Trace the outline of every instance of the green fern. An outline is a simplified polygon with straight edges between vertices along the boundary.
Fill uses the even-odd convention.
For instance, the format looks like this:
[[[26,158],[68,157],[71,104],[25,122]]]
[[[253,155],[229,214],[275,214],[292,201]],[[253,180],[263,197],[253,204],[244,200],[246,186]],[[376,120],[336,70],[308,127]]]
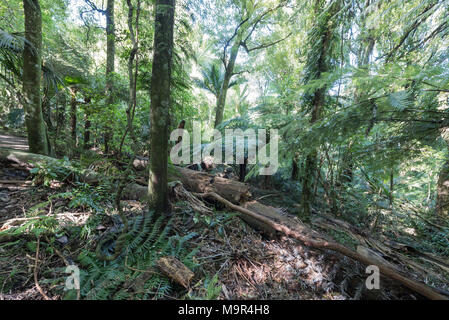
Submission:
[[[126,236],[124,254],[111,262],[98,260],[94,251],[82,251],[78,257],[78,261],[82,267],[81,276],[81,295],[82,299],[96,300],[115,299],[119,300],[126,299],[139,299],[160,298],[170,294],[172,287],[170,280],[161,274],[154,271],[155,263],[162,256],[171,255],[175,256],[192,269],[197,266],[193,261],[193,257],[197,251],[196,247],[192,250],[188,243],[197,234],[193,233],[182,236],[177,235],[169,236],[171,229],[171,220],[164,224],[164,217],[155,217],[154,212],[149,212],[130,221],[130,230]],[[137,290],[135,286],[143,281]],[[145,276],[148,272],[149,277]]]

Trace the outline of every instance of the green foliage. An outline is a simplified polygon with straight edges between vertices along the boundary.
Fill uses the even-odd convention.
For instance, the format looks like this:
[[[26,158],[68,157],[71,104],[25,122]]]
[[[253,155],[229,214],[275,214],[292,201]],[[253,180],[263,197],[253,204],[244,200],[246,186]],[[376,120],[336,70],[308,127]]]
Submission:
[[[80,208],[84,210],[90,209],[97,213],[102,213],[107,207],[111,205],[113,199],[111,193],[112,187],[107,183],[103,183],[98,186],[94,187],[86,183],[78,182],[74,182],[75,187],[71,191],[57,194],[52,198],[61,198],[70,199],[68,206],[70,208]]]
[[[163,217],[157,217],[151,212],[135,218],[126,237],[125,248],[122,255],[115,260],[108,262],[98,261],[94,252],[83,250],[77,258],[82,267],[81,278],[81,294],[84,299],[142,299],[159,298],[170,294],[172,286],[169,280],[155,269],[155,263],[160,257],[168,255],[175,256],[190,268],[197,267],[192,258],[197,250],[188,246],[188,241],[196,234],[188,234],[184,236],[174,235],[170,236],[171,222],[165,223]],[[107,250],[112,250],[115,244],[111,243]]]
[[[219,234],[223,234],[225,226],[229,223],[230,223],[232,218],[239,215],[237,214],[239,213],[220,212],[216,212],[215,211],[213,215],[206,215],[195,212],[193,217],[193,221],[196,223],[200,223],[205,225],[208,228],[217,228],[217,230]]]
[[[218,299],[222,289],[222,286],[219,281],[218,277],[218,273],[210,277],[209,275],[203,280],[199,280],[201,281],[194,286],[197,287],[201,284],[203,285],[198,289],[199,294],[193,295],[189,292],[185,297],[185,299],[192,300],[214,300]]]
[[[29,233],[37,237],[44,235],[48,235],[53,234],[59,230],[60,228],[59,224],[55,217],[49,216],[44,216],[36,216],[17,227],[10,228],[4,231],[0,231],[0,237],[4,236],[7,237],[14,237]]]
[[[57,181],[64,182],[69,178],[75,181],[79,179],[84,172],[80,165],[75,162],[68,159],[68,157],[64,157],[63,159],[57,159],[51,162],[44,162],[46,163],[38,162],[34,163],[34,167],[30,171],[34,176],[33,180],[37,184],[44,184],[44,186],[50,186],[51,182],[55,180]]]

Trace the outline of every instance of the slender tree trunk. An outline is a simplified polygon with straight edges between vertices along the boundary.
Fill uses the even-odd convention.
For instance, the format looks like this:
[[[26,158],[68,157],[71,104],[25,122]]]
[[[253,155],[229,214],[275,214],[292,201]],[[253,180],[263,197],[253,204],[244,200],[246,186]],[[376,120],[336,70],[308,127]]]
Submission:
[[[352,182],[353,178],[353,174],[354,164],[351,152],[350,150],[353,143],[352,140],[345,149],[342,157],[341,164],[341,169],[338,178],[337,184],[340,186],[343,184]]]
[[[239,180],[240,182],[244,182],[245,181],[246,173],[247,169],[248,159],[247,157],[244,157],[244,162],[243,164],[239,164]]]
[[[449,159],[447,159],[440,170],[438,177],[437,188],[436,211],[439,215],[446,217],[449,216]],[[449,150],[449,127],[441,131],[442,138],[444,139]]]
[[[149,204],[155,211],[161,214],[168,212],[167,176],[168,138],[169,115],[171,102],[170,90],[172,61],[173,39],[174,20],[175,0],[156,0],[155,15],[155,25],[154,48],[151,83],[151,99],[150,122],[151,126],[150,133],[150,146],[151,150],[150,159],[149,186],[148,185]]]
[[[44,120],[49,132],[53,132],[54,129],[53,124],[51,120],[51,111],[50,100],[44,95],[43,99],[42,100],[42,111]]]
[[[390,174],[390,191],[389,189],[390,195],[389,197],[390,207],[393,207],[394,197],[393,198],[394,186],[394,171],[392,167]]]
[[[437,185],[437,191],[436,210],[439,215],[448,217],[449,211],[449,160],[444,163],[444,164],[439,173]]]
[[[59,138],[60,135],[65,123],[66,100],[66,96],[65,93],[61,93],[58,97],[58,103],[56,121],[56,138]]]
[[[297,181],[299,177],[299,171],[298,156],[295,156],[292,161],[292,169],[291,178],[293,181]]]
[[[71,99],[70,112],[71,132],[71,146],[76,147],[77,145],[77,105],[76,94],[77,90],[74,88],[72,89],[71,90]]]
[[[119,154],[121,155],[124,142],[126,137],[129,132],[133,139],[133,123],[137,101],[137,87],[138,63],[138,58],[137,54],[138,50],[138,40],[140,8],[141,1],[138,0],[137,4],[136,13],[136,18],[135,22],[136,30],[134,34],[133,22],[134,8],[131,0],[127,0],[128,10],[128,26],[133,47],[132,47],[128,61],[129,92],[129,102],[128,107],[126,111],[127,119],[127,126],[123,135],[120,142],[119,150]],[[133,65],[135,60],[135,66]]]
[[[23,53],[23,92],[25,103],[25,120],[27,129],[30,152],[41,154],[48,155],[50,151],[47,139],[47,134],[42,112],[42,100],[40,91],[42,70],[41,65],[42,31],[42,21],[40,5],[38,0],[23,0],[25,20],[25,36],[26,40]]]
[[[114,89],[113,74],[115,70],[115,32],[114,9],[114,0],[107,0],[106,17],[106,33],[107,39],[106,60],[106,95],[107,97],[106,104],[107,114],[114,101],[113,93]],[[113,129],[110,122],[105,127],[104,139],[105,143],[105,153],[108,154],[110,149],[110,143],[113,137]]]
[[[305,165],[305,175],[303,185],[302,196],[303,212],[304,216],[310,216],[311,206],[314,201],[314,195],[312,191],[316,174],[317,166],[317,150],[313,150],[312,153],[307,156]],[[313,107],[311,119],[312,124],[320,119],[325,100],[326,88],[322,88],[317,90],[314,94],[313,101],[312,103]],[[324,46],[322,53],[318,62],[320,71],[319,74],[326,71],[325,67],[320,64],[323,63],[319,60],[325,59],[326,51]]]
[[[216,113],[214,127],[215,129],[223,120],[224,108],[225,108],[227,92],[229,88],[230,81],[233,75],[235,64],[240,46],[243,37],[241,32],[239,32],[233,46],[232,46],[229,60],[225,68],[225,74],[222,86],[217,100]]]
[[[90,130],[91,126],[91,122],[89,119],[89,114],[87,113],[85,113],[85,119],[84,117],[85,123],[84,130],[83,149],[85,150],[89,149],[91,145],[90,142],[90,138],[91,132]]]

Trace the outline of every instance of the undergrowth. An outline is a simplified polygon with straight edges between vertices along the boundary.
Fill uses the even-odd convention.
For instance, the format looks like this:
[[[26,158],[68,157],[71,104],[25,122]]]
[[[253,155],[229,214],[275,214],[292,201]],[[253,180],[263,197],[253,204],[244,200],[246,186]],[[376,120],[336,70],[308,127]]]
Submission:
[[[187,246],[188,241],[197,234],[191,233],[185,236],[169,235],[172,221],[168,221],[164,226],[164,216],[156,217],[152,211],[141,216],[135,218],[126,237],[126,244],[122,254],[115,260],[108,262],[98,260],[94,251],[84,250],[79,254],[77,259],[81,268],[81,298],[92,300],[119,299],[143,299],[168,297],[173,289],[173,285],[168,278],[160,273],[155,266],[156,261],[163,256],[174,256],[184,263],[189,269],[195,269],[197,265],[193,261],[193,257],[197,250]],[[116,243],[107,241],[103,250],[112,254]],[[66,298],[71,296],[66,294]]]

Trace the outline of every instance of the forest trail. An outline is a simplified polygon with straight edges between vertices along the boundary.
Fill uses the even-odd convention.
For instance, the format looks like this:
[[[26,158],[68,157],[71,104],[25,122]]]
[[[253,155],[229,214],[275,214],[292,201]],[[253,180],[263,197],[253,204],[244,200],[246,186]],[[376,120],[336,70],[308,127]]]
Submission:
[[[22,151],[26,151],[29,149],[27,139],[25,138],[7,134],[3,133],[0,133],[0,148],[7,148]]]

